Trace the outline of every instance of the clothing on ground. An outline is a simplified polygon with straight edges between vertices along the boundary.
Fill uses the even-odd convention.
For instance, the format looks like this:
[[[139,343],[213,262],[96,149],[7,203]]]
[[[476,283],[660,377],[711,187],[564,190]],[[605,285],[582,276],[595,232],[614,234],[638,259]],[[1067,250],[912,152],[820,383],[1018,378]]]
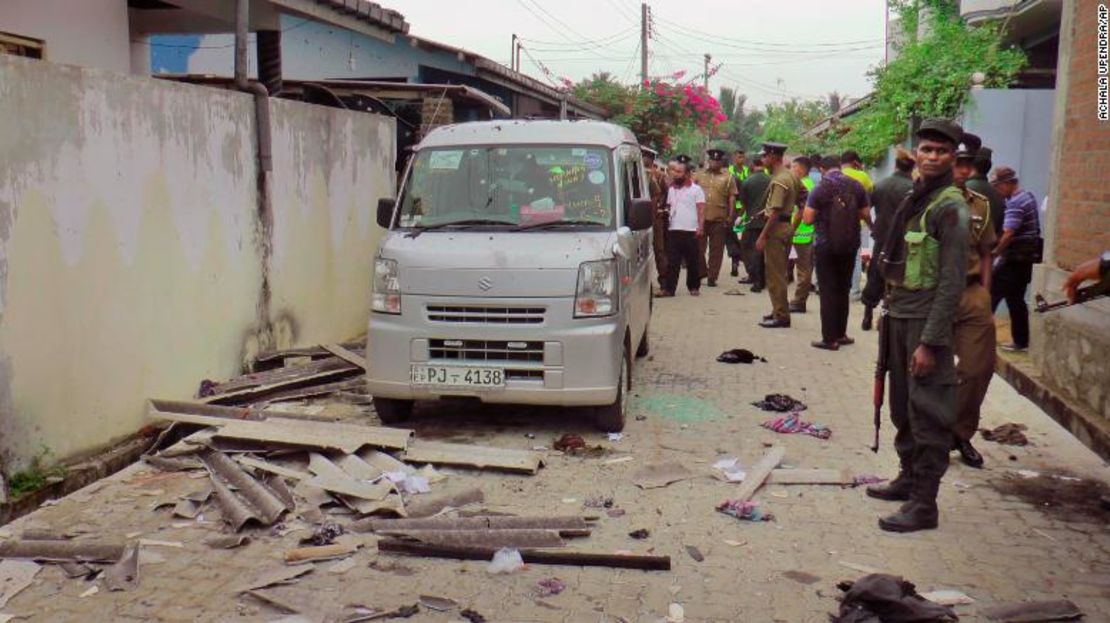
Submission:
[[[757,360],[765,363],[766,359],[751,352],[750,350],[740,348],[726,351],[719,355],[716,360],[723,363],[734,364],[742,363],[746,364],[750,364]]]
[[[738,500],[726,500],[716,507],[717,511],[741,520],[754,521],[770,521],[774,519],[772,514],[766,513],[759,508],[759,503],[748,500],[744,501]]]
[[[843,582],[837,585],[846,594],[842,597],[838,613],[830,617],[831,623],[944,623],[957,621],[958,617],[952,608],[929,601],[918,594],[914,585],[901,577],[887,574],[871,574],[852,582]]]
[[[812,436],[822,439],[830,439],[832,432],[826,425],[801,420],[799,414],[795,412],[776,417],[761,424],[762,427],[778,433],[789,434],[803,434]]]
[[[765,411],[780,412],[793,412],[806,410],[808,406],[787,394],[767,394],[763,400],[750,403],[753,405]]]

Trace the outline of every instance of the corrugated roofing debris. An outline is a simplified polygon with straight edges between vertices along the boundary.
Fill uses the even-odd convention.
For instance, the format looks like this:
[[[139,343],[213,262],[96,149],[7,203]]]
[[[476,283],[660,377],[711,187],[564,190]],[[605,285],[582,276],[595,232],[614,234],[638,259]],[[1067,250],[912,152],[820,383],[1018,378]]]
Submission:
[[[424,530],[493,530],[528,529],[555,530],[562,536],[588,536],[591,532],[591,528],[584,518],[576,516],[532,517],[498,516],[482,516],[478,517],[446,517],[394,519],[369,518],[355,522],[349,527],[352,532],[372,532]]]
[[[139,547],[137,543],[131,543],[126,548],[120,560],[104,571],[104,585],[111,591],[122,591],[131,590],[137,587],[139,582]]]
[[[271,525],[285,512],[296,506],[288,489],[281,491],[279,487],[284,487],[284,483],[278,485],[274,483],[263,484],[245,472],[238,464],[222,453],[210,450],[201,451],[200,456],[209,472],[216,499],[220,507],[223,520],[236,531],[252,520],[263,525]]]
[[[499,529],[495,530],[385,530],[378,533],[391,537],[428,544],[470,547],[503,548],[536,548],[563,547],[565,544],[557,531],[536,529]]]
[[[124,542],[106,541],[41,540],[19,539],[0,542],[0,558],[24,559],[45,562],[66,562],[70,561],[89,562],[116,562],[122,557],[126,546]]]

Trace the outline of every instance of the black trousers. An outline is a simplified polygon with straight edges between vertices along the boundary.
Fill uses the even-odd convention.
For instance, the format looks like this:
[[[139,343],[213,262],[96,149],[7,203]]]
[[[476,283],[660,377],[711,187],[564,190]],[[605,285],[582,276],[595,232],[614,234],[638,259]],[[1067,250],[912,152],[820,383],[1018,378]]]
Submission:
[[[742,252],[742,258],[748,276],[752,282],[753,287],[765,288],[766,283],[765,276],[764,253],[756,251],[755,246],[763,228],[756,229],[748,226],[743,233],[740,241]]]
[[[818,280],[821,285],[819,292],[822,338],[824,342],[831,343],[846,335],[849,312],[851,283],[858,249],[849,253],[834,253],[819,245],[816,249],[816,258],[815,263]]]
[[[1025,300],[1026,288],[1031,281],[1033,264],[1029,262],[1016,262],[1004,260],[994,271],[991,283],[991,294],[992,312],[996,310],[1001,301],[1005,299],[1011,319],[1011,330],[1013,342],[1020,347],[1029,347],[1029,312]]]
[[[694,292],[700,289],[701,276],[699,272],[699,243],[695,232],[691,231],[672,230],[667,232],[667,275],[664,281],[663,290],[674,293],[678,283],[679,272],[684,263],[686,267],[686,286],[689,291]]]
[[[734,232],[730,227],[726,233],[725,238],[725,244],[728,255],[734,261],[742,260],[743,257],[740,242],[739,235]]]

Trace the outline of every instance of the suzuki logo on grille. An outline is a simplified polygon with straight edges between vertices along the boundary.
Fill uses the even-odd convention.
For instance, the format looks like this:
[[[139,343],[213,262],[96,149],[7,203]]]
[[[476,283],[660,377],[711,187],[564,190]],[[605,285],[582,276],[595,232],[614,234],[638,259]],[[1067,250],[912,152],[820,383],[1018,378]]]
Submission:
[[[487,277],[483,277],[478,281],[478,285],[481,290],[486,291],[490,290],[493,286],[493,283],[491,279]]]

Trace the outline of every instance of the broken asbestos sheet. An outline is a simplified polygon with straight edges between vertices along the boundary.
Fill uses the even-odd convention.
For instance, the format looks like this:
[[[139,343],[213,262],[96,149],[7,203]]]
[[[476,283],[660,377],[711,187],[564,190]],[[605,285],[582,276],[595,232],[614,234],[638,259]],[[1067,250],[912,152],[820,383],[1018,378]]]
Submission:
[[[25,559],[48,562],[67,562],[71,561],[92,562],[117,562],[122,556],[126,547],[123,542],[108,542],[86,541],[20,539],[0,542],[0,558]]]
[[[466,467],[498,469],[535,474],[543,464],[540,454],[534,451],[520,450],[438,442],[424,442],[414,439],[404,454],[404,461],[411,463],[425,463]]]
[[[272,525],[281,515],[295,507],[295,503],[289,490],[277,476],[266,483],[259,482],[247,473],[234,461],[222,453],[211,450],[205,450],[199,455],[208,470],[217,502],[220,507],[223,520],[237,532],[248,522],[255,521],[265,526]]]
[[[631,476],[635,484],[643,489],[660,488],[676,482],[694,477],[696,475],[678,462],[665,462],[646,465]]]

